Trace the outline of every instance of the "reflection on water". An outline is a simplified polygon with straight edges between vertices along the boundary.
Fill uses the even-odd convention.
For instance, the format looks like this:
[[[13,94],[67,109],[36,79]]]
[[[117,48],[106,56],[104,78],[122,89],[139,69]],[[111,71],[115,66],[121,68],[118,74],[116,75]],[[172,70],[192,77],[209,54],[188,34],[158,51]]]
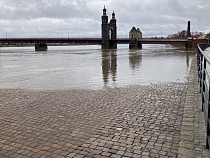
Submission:
[[[189,57],[189,53],[190,52],[186,51],[186,64],[188,69],[190,65]]]
[[[132,85],[157,83],[164,82],[186,82],[191,60],[195,56],[195,51],[188,51],[183,48],[175,47],[168,45],[144,45],[142,50],[129,50],[127,45],[118,45],[118,50],[102,51],[99,46],[66,46],[58,47],[60,46],[49,47],[48,52],[35,52],[33,47],[15,48],[0,48],[0,88],[14,88],[37,89],[59,89],[82,88],[100,89],[106,87],[116,87]]]
[[[129,56],[129,61],[130,65],[133,70],[137,68],[139,68],[139,67],[141,63],[142,58],[141,53],[142,52],[130,51]]]
[[[102,68],[103,76],[103,80],[105,84],[105,86],[108,82],[109,77],[111,74],[112,81],[116,81],[117,64],[117,58],[116,49],[114,52],[114,50],[112,51],[102,51]]]

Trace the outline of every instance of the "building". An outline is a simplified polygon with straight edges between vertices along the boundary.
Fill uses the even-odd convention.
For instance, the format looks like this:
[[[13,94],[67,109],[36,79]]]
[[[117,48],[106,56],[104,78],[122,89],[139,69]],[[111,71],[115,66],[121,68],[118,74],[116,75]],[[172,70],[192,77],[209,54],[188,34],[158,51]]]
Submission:
[[[134,39],[138,40],[142,38],[142,33],[138,27],[137,30],[134,26],[129,33],[129,37],[130,39]]]
[[[101,28],[102,36],[102,41],[101,46],[102,44],[102,49],[117,49],[117,40],[116,42],[117,34],[117,28],[116,24],[117,20],[116,21],[114,10],[112,14],[112,18],[109,23],[108,18],[108,16],[106,14],[106,9],[104,5],[103,14],[101,18],[102,20]]]
[[[141,38],[142,40],[142,33],[138,27],[137,30],[134,26],[130,31],[129,34],[129,38],[130,40],[129,45],[129,49],[142,49],[142,45],[139,41]]]

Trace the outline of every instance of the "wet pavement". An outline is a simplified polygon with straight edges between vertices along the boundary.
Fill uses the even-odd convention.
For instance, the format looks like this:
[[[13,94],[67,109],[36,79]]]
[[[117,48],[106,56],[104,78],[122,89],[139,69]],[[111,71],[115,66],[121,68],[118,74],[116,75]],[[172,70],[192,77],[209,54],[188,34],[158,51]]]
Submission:
[[[206,125],[204,117],[204,112],[202,112],[201,94],[199,93],[200,89],[199,83],[198,80],[197,68],[197,64],[196,62],[197,58],[196,55],[192,62],[188,78],[187,89],[186,98],[184,108],[183,120],[182,121],[181,136],[179,144],[179,153],[178,158],[184,158],[188,157],[197,158],[206,158],[210,157],[210,152],[206,147]]]
[[[0,90],[0,109],[0,153],[1,157],[13,157],[17,158],[36,157],[53,157],[57,158],[68,157],[139,157],[176,157],[178,152],[186,89],[186,84],[175,83],[173,84],[165,84],[146,86],[131,86],[123,88],[117,88],[102,90],[83,90],[51,91],[9,90]]]

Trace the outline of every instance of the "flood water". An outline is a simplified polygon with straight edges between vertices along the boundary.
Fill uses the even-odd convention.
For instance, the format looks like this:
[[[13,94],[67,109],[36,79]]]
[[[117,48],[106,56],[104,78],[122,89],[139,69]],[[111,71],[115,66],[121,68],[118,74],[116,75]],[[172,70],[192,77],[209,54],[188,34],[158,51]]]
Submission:
[[[143,50],[129,50],[127,45],[118,45],[118,50],[106,51],[102,51],[98,45],[93,46],[54,46],[48,47],[48,52],[35,52],[34,47],[0,47],[0,88],[46,89],[73,89],[77,88],[94,89],[99,89],[107,87],[119,87],[133,85],[144,85],[156,83],[177,82],[186,82],[192,58],[193,58],[195,54],[194,51],[187,51],[183,48],[166,45],[143,45]]]

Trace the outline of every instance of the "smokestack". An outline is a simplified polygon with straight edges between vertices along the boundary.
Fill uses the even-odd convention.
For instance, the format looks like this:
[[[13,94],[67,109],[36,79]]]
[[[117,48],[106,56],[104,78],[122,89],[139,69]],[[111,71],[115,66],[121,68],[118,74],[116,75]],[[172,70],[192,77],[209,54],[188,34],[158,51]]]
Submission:
[[[188,21],[187,33],[187,37],[191,37],[190,25],[190,21]]]

